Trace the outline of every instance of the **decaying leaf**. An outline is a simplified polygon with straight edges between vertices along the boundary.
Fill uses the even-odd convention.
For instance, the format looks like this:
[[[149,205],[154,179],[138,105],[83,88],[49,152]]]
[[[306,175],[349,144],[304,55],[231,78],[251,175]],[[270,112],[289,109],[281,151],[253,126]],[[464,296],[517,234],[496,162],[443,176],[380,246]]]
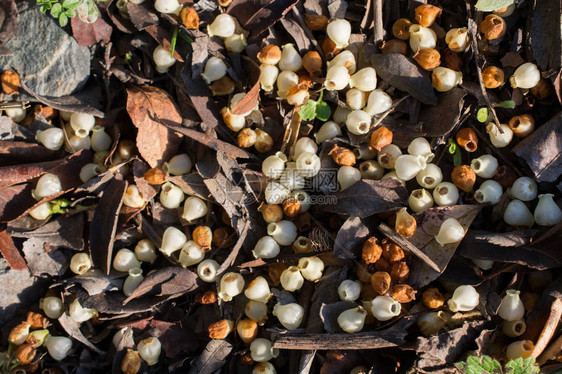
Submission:
[[[130,17],[131,21],[138,30],[143,30],[150,26],[158,24],[158,16],[145,3],[137,4],[129,2],[126,5],[128,13]]]
[[[152,319],[148,326],[152,331],[157,330],[159,340],[161,340],[163,351],[168,358],[172,358],[181,353],[190,353],[196,350],[199,345],[196,335],[190,329],[185,326],[183,326],[179,323],[174,323]]]
[[[64,281],[65,284],[79,284],[91,296],[97,295],[103,292],[114,291],[122,289],[124,278],[123,274],[117,274],[114,270],[108,275],[96,269],[92,269],[81,275],[77,275]]]
[[[83,344],[90,349],[99,354],[104,354],[104,352],[92,344],[83,334],[80,330],[80,323],[73,320],[70,316],[64,313],[59,317],[58,321],[63,329],[65,330],[68,335]]]
[[[177,124],[181,124],[182,120],[181,114],[178,108],[168,93],[156,87],[144,86],[140,87],[132,86],[127,89],[127,110],[133,123],[138,129],[136,143],[140,154],[148,163],[152,167],[159,167],[166,161],[176,154],[181,138],[175,133],[160,123],[156,121],[156,118]]]
[[[17,18],[18,12],[15,0],[6,0],[8,1],[3,1],[0,7],[0,45],[5,44],[11,40],[16,33],[18,29]]]
[[[0,231],[0,252],[4,258],[8,263],[13,270],[29,270],[25,260],[19,251],[14,244],[13,239],[4,231]]]
[[[339,315],[346,310],[355,308],[358,305],[352,302],[343,301],[339,301],[331,304],[323,304],[320,310],[320,314],[325,330],[331,333],[342,333],[344,332],[339,325],[337,321]]]
[[[444,95],[439,95],[436,105],[428,108],[420,113],[419,121],[423,123],[422,129],[426,136],[435,137],[442,136],[448,134],[458,122],[461,115],[461,110],[464,104],[464,98],[467,93],[464,89],[455,87]]]
[[[256,82],[252,88],[247,92],[243,99],[238,102],[232,109],[232,114],[238,115],[246,113],[254,109],[259,104],[260,84],[259,82]]]
[[[553,0],[545,0],[536,2],[532,17],[530,33],[533,54],[539,65],[541,70],[545,71],[549,69],[560,69],[561,61],[561,48],[560,21],[558,16],[561,12],[561,5],[559,1]]]
[[[365,218],[362,219],[353,215],[347,219],[338,232],[335,240],[333,254],[338,257],[346,259],[349,258],[358,258],[361,253],[361,247],[364,241],[370,236],[374,235],[377,219],[373,217]]]
[[[72,33],[77,42],[82,46],[89,46],[102,41],[106,43],[109,42],[112,31],[112,27],[104,21],[103,17],[99,17],[94,23],[86,23],[82,21],[77,17],[73,17],[71,20]]]
[[[56,249],[62,247],[78,251],[82,249],[84,245],[82,235],[84,227],[84,219],[82,214],[71,215],[59,217],[38,228],[31,230],[24,228],[15,227],[12,221],[7,229],[11,236],[21,238],[33,238],[40,239],[46,242],[49,248]]]
[[[55,277],[63,275],[68,268],[69,262],[66,254],[61,250],[54,250],[50,251],[49,243],[44,240],[37,238],[29,238],[23,244],[23,252],[25,256],[26,262],[32,274],[36,276],[43,276],[46,274]]]
[[[224,340],[215,339],[210,341],[205,348],[204,351],[191,362],[192,365],[188,373],[191,374],[211,374],[217,371],[226,363],[226,359],[232,350],[233,348],[232,344]]]
[[[179,267],[165,267],[154,272],[148,275],[129,297],[125,300],[125,304],[136,298],[148,295],[157,296],[177,296],[197,290],[200,284],[199,277],[193,271]]]

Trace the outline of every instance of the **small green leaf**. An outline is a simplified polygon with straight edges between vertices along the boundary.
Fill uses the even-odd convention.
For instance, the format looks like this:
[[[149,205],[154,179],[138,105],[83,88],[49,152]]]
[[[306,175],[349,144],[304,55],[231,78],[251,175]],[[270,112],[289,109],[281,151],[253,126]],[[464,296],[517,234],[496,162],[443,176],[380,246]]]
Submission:
[[[486,122],[488,120],[489,112],[488,108],[484,107],[482,108],[480,108],[477,113],[477,120],[482,123]]]
[[[65,13],[61,13],[59,17],[59,23],[61,27],[65,27],[68,23],[68,17]]]
[[[67,10],[63,13],[69,18],[73,18],[76,14],[77,13],[73,10]]]
[[[320,120],[326,122],[329,118],[331,113],[331,109],[329,105],[325,102],[321,101],[317,103],[316,110],[316,117]]]
[[[452,139],[449,139],[448,141],[449,145],[448,150],[450,154],[454,154],[456,152],[457,146],[456,142]],[[471,364],[469,362],[476,358],[473,356],[469,356],[471,357],[467,358],[467,363]]]
[[[54,17],[58,18],[62,12],[62,5],[59,3],[57,3],[53,5],[51,9],[51,15]]]
[[[494,104],[493,107],[498,107],[502,108],[511,109],[515,108],[516,105],[514,101],[510,100],[509,100],[496,104]]]
[[[478,10],[485,12],[489,12],[503,8],[515,3],[515,0],[478,0],[475,6]]]
[[[170,56],[173,57],[175,51],[177,40],[179,27],[175,27],[171,41],[171,47]]]
[[[40,11],[43,13],[46,13],[49,8],[47,5],[43,5],[40,7]]]
[[[299,114],[303,120],[313,120],[316,116],[316,110],[317,102],[313,100],[308,100],[308,102],[300,109]]]
[[[179,35],[182,39],[188,43],[193,43],[193,39],[191,38],[182,31],[180,29]]]

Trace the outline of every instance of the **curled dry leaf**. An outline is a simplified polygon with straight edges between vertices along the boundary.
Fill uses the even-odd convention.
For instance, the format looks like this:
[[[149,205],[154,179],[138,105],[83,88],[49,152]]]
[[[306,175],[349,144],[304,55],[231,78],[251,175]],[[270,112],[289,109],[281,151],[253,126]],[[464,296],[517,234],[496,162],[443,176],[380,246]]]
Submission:
[[[224,340],[212,339],[207,345],[201,354],[191,361],[191,367],[188,374],[210,374],[218,371],[226,364],[226,359],[233,349],[233,345]]]
[[[199,288],[200,283],[198,275],[191,270],[178,267],[165,267],[154,272],[146,276],[146,277],[130,296],[125,300],[125,304],[134,299],[144,296],[176,296],[195,291]]]
[[[25,260],[15,245],[12,238],[4,230],[0,232],[0,252],[4,258],[8,263],[13,270],[29,270]]]
[[[159,19],[156,13],[152,11],[146,3],[136,4],[129,2],[126,5],[129,16],[136,29],[140,31],[145,29],[150,26],[158,24]]]
[[[354,258],[358,258],[361,254],[361,247],[364,241],[375,233],[374,228],[378,220],[376,217],[361,218],[353,216],[347,219],[338,232],[335,240],[333,252],[335,256],[343,259]]]
[[[152,167],[159,167],[166,161],[176,154],[180,143],[181,139],[176,133],[155,120],[159,119],[180,125],[183,121],[179,110],[168,93],[156,87],[144,86],[140,87],[132,86],[127,89],[127,110],[133,123],[138,129],[136,143],[140,154],[148,163]]]
[[[80,323],[73,320],[70,316],[64,313],[59,317],[58,321],[63,329],[64,329],[69,336],[77,340],[93,351],[99,354],[104,354],[104,352],[92,344],[83,334],[80,329]]]
[[[112,32],[112,27],[100,16],[94,23],[87,23],[82,21],[77,17],[73,17],[71,20],[72,34],[80,46],[89,46],[103,41],[105,43],[109,42]]]
[[[422,129],[425,134],[425,136],[436,137],[445,135],[452,131],[455,126],[458,122],[461,116],[461,111],[464,105],[464,99],[467,93],[463,88],[455,87],[444,95],[439,95],[436,105],[428,108],[420,113],[419,121],[423,123]]]

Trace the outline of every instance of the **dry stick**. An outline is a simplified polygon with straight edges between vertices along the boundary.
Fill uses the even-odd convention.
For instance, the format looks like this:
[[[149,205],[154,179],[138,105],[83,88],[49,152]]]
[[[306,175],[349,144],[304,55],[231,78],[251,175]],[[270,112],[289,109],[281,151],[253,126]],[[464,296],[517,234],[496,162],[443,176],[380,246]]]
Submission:
[[[538,364],[541,365],[545,364],[546,362],[555,358],[557,354],[561,351],[562,347],[562,335],[560,335],[555,341],[548,346],[538,358],[537,361]]]
[[[341,349],[348,350],[371,349],[377,349],[397,346],[402,343],[405,332],[401,331],[374,331],[354,334],[342,333],[318,334],[302,334],[290,333],[282,334],[276,333],[272,334],[273,347],[281,349],[314,350],[336,350]]]
[[[374,124],[371,125],[371,129],[378,127],[378,126],[389,114],[393,112],[400,103],[410,96],[411,95],[407,95],[393,103],[392,107],[382,114],[381,117],[376,120]]]
[[[559,322],[562,316],[562,301],[559,299],[555,299],[551,307],[551,312],[540,335],[538,339],[531,355],[533,357],[536,359],[543,351],[554,335]]]
[[[295,106],[292,113],[291,121],[287,127],[283,138],[283,142],[281,148],[281,152],[291,157],[292,149],[298,137],[300,129],[301,121],[302,121],[299,113],[300,109],[300,106]]]
[[[374,42],[377,52],[378,50],[378,45],[383,41],[384,33],[383,23],[382,8],[382,0],[373,0],[374,2],[373,10],[374,18]]]
[[[470,4],[467,0],[466,4],[467,12],[469,16],[468,20],[468,24],[470,32],[471,38],[471,43],[473,50],[474,54],[474,58],[480,89],[489,110],[491,112],[494,119],[494,123],[498,129],[501,135],[503,134],[497,114],[487,94],[483,81],[482,76],[482,71],[479,62],[482,58],[478,50],[477,40],[476,37],[477,29],[475,21],[471,17],[471,11]]]
[[[293,6],[292,11],[298,23],[299,23],[306,35],[312,43],[316,49],[325,61],[325,56],[324,52],[318,43],[311,31],[306,24],[302,15],[302,14],[298,8],[298,6]]]

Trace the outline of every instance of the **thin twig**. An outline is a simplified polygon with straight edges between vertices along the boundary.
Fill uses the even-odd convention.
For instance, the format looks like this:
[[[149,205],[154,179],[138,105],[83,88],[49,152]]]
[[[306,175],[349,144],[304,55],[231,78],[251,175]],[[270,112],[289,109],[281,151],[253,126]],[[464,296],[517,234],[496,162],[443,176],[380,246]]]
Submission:
[[[371,125],[371,129],[378,127],[383,120],[391,113],[393,112],[400,103],[409,97],[411,95],[407,95],[393,103],[392,107],[382,114],[381,117],[376,120],[374,124]]]
[[[281,349],[315,350],[332,350],[343,349],[347,350],[368,349],[378,349],[388,347],[395,347],[402,343],[405,335],[405,331],[373,331],[353,334],[341,333],[319,334],[298,334],[294,333],[278,334],[272,334],[273,347]]]
[[[378,45],[383,41],[384,35],[383,21],[382,10],[382,0],[373,0],[374,2],[373,10],[374,20],[374,42],[377,52],[378,50]]]
[[[308,38],[315,48],[319,53],[325,61],[325,55],[323,50],[322,49],[314,36],[311,31],[306,24],[302,15],[302,14],[298,8],[298,6],[293,6],[292,11],[297,21],[298,22]]]

